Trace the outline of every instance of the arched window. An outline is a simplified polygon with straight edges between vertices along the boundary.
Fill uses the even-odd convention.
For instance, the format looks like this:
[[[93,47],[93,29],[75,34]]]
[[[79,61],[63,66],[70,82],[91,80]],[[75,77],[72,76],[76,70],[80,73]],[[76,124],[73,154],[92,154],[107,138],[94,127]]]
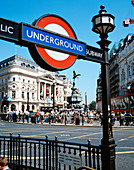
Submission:
[[[12,98],[15,99],[16,97],[16,91],[12,91]]]
[[[26,106],[22,105],[22,111],[24,112],[25,107]]]
[[[133,76],[134,74],[134,63],[132,63],[131,68],[131,72]]]
[[[124,81],[125,79],[125,73],[123,68],[122,70],[121,77],[121,81]]]
[[[127,71],[127,77],[131,76],[130,64],[129,66],[128,64]]]
[[[32,110],[35,110],[35,108],[33,104],[32,106]]]
[[[16,110],[16,105],[12,104],[11,107],[11,111]]]

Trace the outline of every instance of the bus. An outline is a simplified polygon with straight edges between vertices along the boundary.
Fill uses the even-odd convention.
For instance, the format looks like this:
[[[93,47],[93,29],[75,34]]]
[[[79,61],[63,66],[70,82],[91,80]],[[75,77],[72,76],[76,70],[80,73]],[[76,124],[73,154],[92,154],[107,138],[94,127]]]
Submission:
[[[112,97],[111,100],[111,111],[114,111],[115,113],[120,112],[125,112],[123,111],[130,112],[133,114],[134,114],[134,94],[130,93],[130,94],[121,95],[116,97]],[[99,112],[97,113],[102,112],[102,99],[100,102],[99,100],[96,104],[96,111]]]

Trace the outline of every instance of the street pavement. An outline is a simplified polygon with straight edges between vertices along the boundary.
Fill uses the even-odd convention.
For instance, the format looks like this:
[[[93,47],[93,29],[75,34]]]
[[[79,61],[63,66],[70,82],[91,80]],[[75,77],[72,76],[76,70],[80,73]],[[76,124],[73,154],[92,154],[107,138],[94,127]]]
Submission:
[[[23,125],[23,121],[17,122],[16,123],[4,121],[0,120],[0,134],[2,135],[9,136],[11,132],[14,135],[18,135],[18,133],[20,133],[22,137],[44,138],[45,138],[46,134],[50,140],[51,139],[54,140],[56,135],[57,136],[59,141],[66,141],[80,143],[87,143],[88,139],[92,140],[91,141],[91,144],[94,145],[98,146],[101,142],[102,136],[102,129],[101,122],[99,121],[94,121],[92,124],[90,123],[85,122],[83,126],[82,127],[82,122],[80,125],[70,124],[65,125],[64,123],[50,123],[52,124],[47,123],[43,123],[43,126],[40,122],[39,124],[29,123],[25,120],[25,122]],[[133,133],[134,127],[134,126],[120,126],[119,122],[117,121],[116,121],[114,126],[113,127],[114,138],[117,145],[116,150],[116,170],[133,170],[134,168],[134,143],[133,145],[134,137]]]

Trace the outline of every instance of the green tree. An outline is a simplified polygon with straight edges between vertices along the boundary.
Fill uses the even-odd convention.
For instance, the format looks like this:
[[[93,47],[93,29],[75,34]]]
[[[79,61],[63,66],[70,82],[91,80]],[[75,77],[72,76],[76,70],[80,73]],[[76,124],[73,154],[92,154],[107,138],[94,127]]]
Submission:
[[[89,109],[91,110],[95,110],[96,108],[96,103],[97,102],[93,101],[89,104]]]

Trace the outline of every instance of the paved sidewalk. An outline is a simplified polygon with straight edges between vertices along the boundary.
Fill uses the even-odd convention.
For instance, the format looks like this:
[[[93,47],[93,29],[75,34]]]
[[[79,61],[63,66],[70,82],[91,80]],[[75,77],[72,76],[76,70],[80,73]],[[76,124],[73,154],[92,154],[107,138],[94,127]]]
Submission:
[[[24,123],[25,124],[29,125],[33,124],[31,125],[40,125],[44,126],[42,125],[46,126],[71,126],[69,127],[73,126],[77,126],[92,127],[102,127],[101,122],[97,120],[95,121],[92,122],[94,123],[90,123],[84,122],[83,126],[81,121],[79,125],[71,124],[67,124],[65,125],[65,123],[56,123],[58,122],[54,123],[49,123],[51,124],[44,122],[45,123],[41,124],[41,122],[34,124],[36,123],[30,123],[32,122],[27,123],[26,119]],[[113,127],[114,128],[134,128],[134,125],[130,124],[129,126],[124,125],[122,126],[121,127],[119,121],[115,121],[115,123]],[[9,122],[10,123],[12,123],[23,124],[23,121],[22,120],[18,122]],[[6,121],[0,120],[2,122],[6,122],[9,123],[7,122],[9,121]]]

